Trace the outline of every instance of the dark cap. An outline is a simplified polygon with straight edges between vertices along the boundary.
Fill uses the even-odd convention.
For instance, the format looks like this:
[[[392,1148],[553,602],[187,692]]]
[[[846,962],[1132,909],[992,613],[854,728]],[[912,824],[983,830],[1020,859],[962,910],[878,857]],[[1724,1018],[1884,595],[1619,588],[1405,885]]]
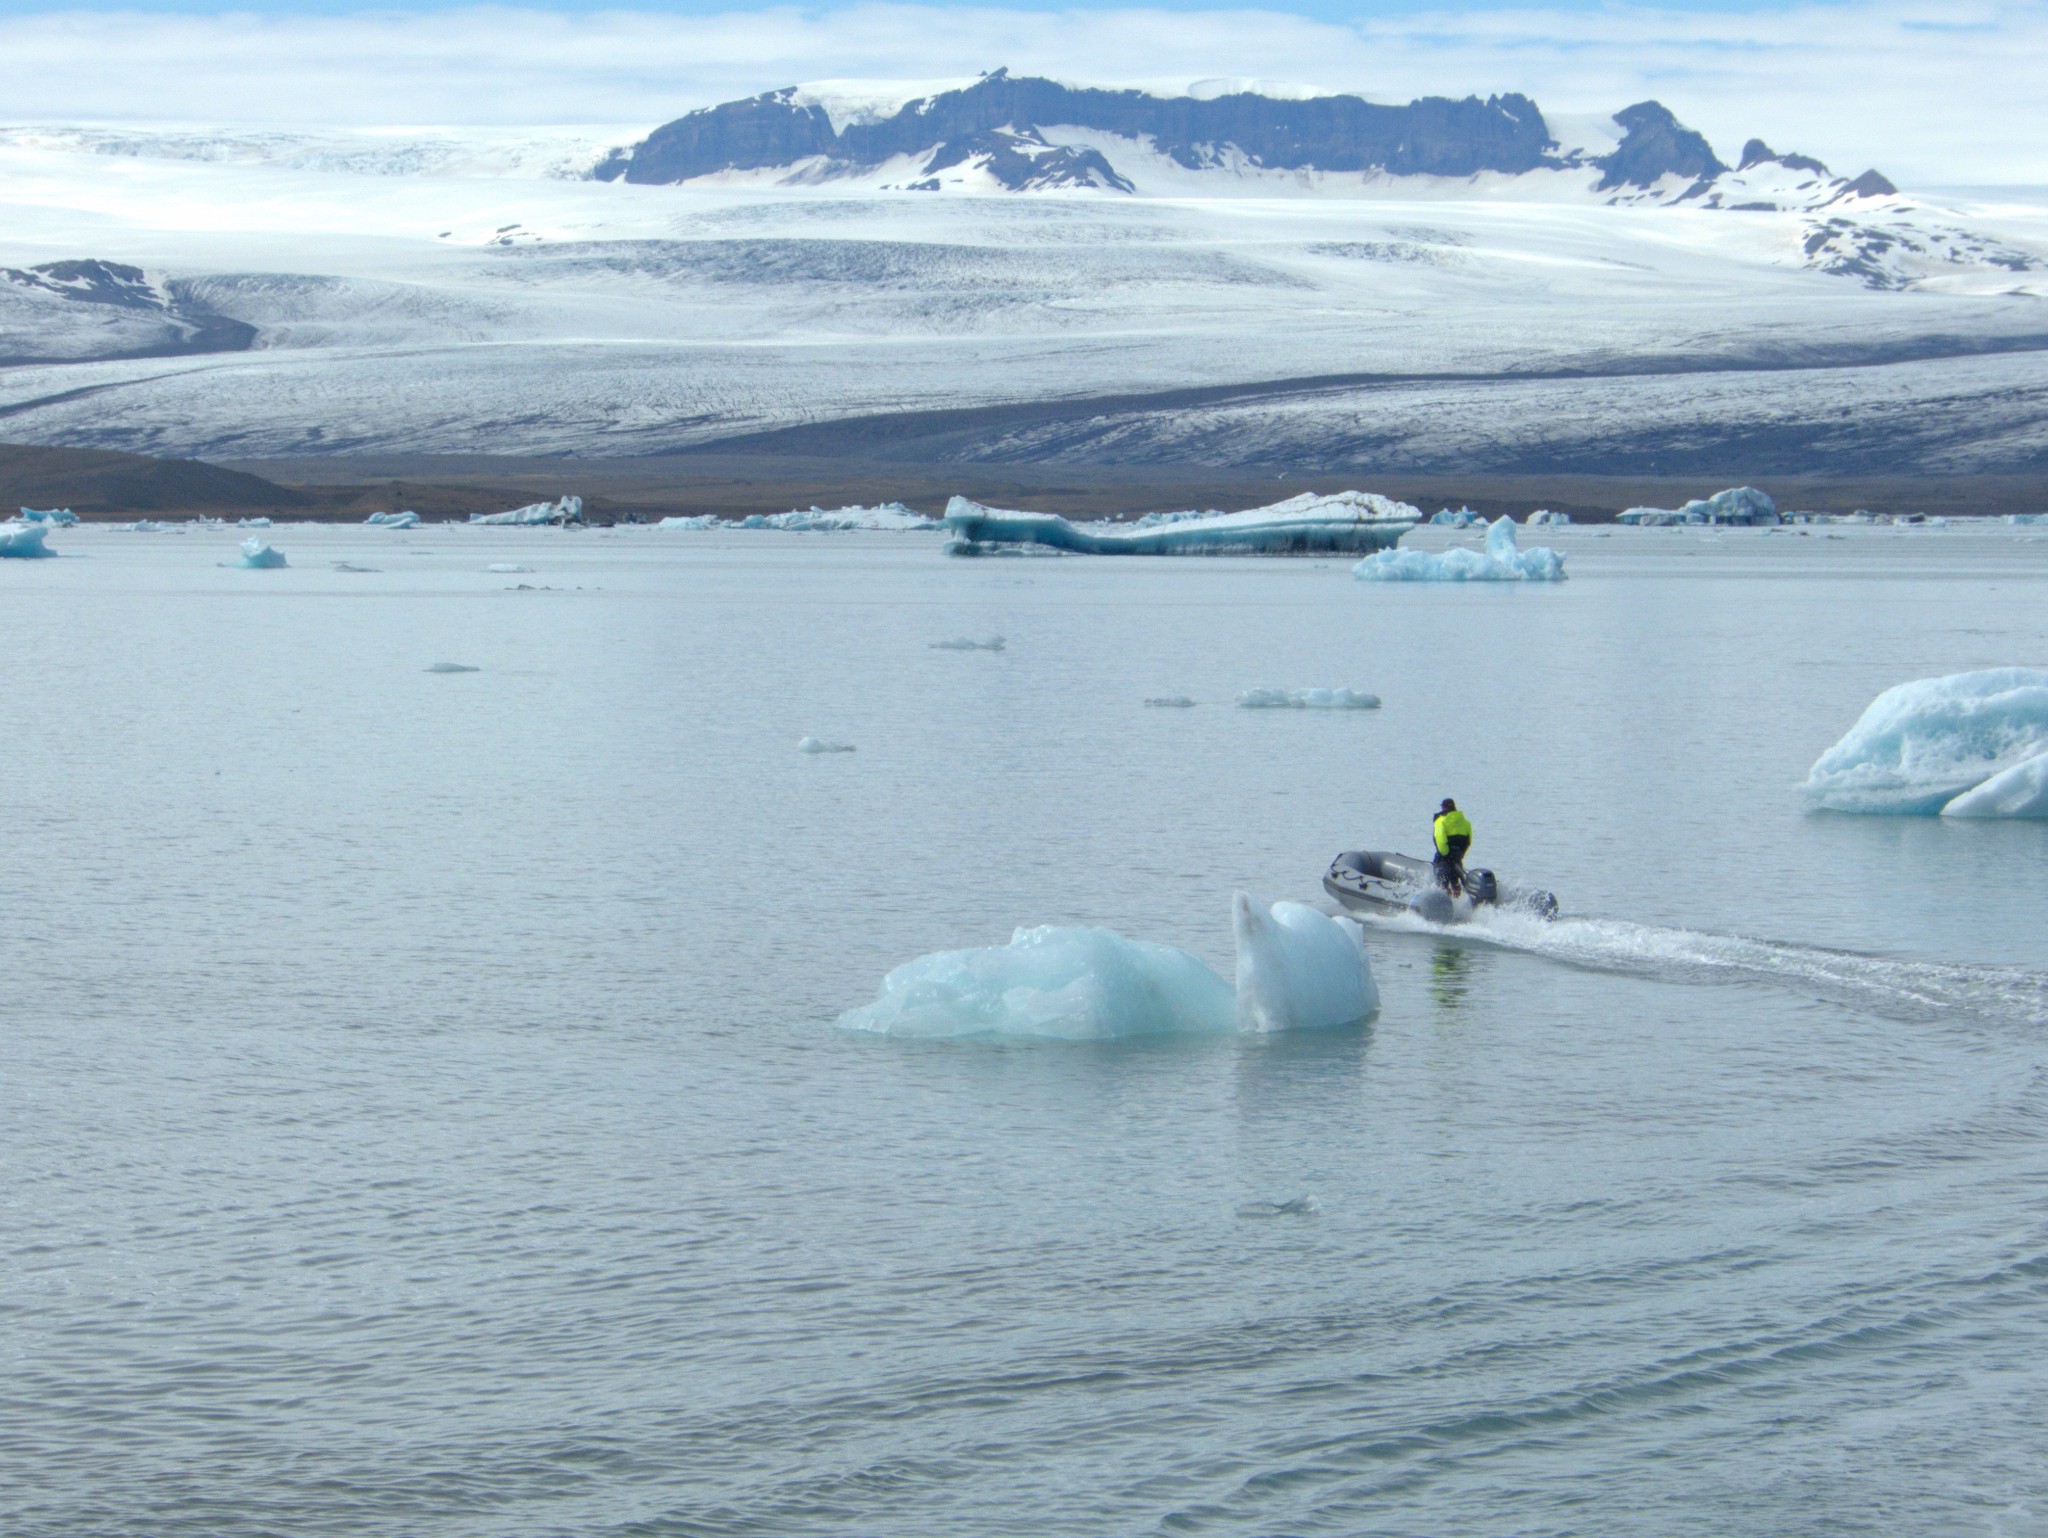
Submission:
[[[1441,805],[1441,810],[1446,811],[1456,810],[1455,801],[1451,798],[1443,798]]]

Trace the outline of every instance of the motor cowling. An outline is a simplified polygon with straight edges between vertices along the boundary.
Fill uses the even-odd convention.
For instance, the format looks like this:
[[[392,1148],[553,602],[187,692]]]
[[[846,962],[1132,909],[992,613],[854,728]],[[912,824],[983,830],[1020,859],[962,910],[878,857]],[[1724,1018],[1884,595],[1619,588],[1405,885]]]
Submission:
[[[1493,904],[1498,902],[1499,892],[1497,880],[1493,872],[1486,869],[1468,870],[1464,875],[1463,886],[1465,893],[1477,904]]]

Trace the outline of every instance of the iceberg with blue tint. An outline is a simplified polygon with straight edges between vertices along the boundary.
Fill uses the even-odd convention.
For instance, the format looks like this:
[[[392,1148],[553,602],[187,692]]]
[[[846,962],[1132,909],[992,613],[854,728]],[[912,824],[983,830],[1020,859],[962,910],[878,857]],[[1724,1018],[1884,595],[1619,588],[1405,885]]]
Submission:
[[[898,1036],[933,1038],[992,1036],[1033,1037],[1080,1041],[1183,1032],[1226,1033],[1235,1027],[1235,1002],[1231,989],[1197,957],[1174,947],[1129,939],[1102,928],[1048,926],[1017,930],[1007,946],[938,952],[901,965],[886,976],[877,1000],[839,1016],[840,1027]]]
[[[78,524],[78,516],[68,508],[46,509],[34,509],[24,506],[19,509],[19,521],[26,523],[38,523],[50,526],[69,526]]]
[[[288,564],[282,553],[258,538],[252,536],[241,542],[239,566],[251,569],[281,569]]]
[[[909,509],[901,503],[894,502],[871,506],[852,505],[830,510],[817,507],[774,514],[754,514],[730,523],[711,515],[675,516],[661,518],[655,527],[670,530],[706,530],[727,529],[826,532],[882,531],[889,532],[934,532],[942,528],[940,521]]]
[[[1617,515],[1617,523],[1635,526],[1715,525],[1775,525],[1781,521],[1773,499],[1767,494],[1753,487],[1739,487],[1725,490],[1705,499],[1694,499],[1678,509],[1632,508]]]
[[[1546,526],[1570,526],[1573,520],[1569,513],[1540,509],[1531,513],[1526,522],[1529,527]]]
[[[269,528],[273,526],[273,521],[267,517],[257,516],[259,517],[244,517],[237,520],[236,526],[244,528]]]
[[[1324,1029],[1358,1024],[1379,1012],[1379,996],[1357,923],[1293,901],[1266,906],[1239,891],[1233,899],[1233,925],[1235,934],[1237,1019],[1240,1030],[1259,1032]]]
[[[2048,671],[2012,666],[1907,682],[1880,693],[1846,735],[1814,763],[1804,790],[1814,807],[1845,812],[1992,817],[2048,817],[2042,782],[2048,775]]]
[[[1429,519],[1430,526],[1445,527],[1457,529],[1468,528],[1486,523],[1485,518],[1466,507],[1457,510],[1441,509]]]
[[[377,511],[371,513],[365,520],[365,525],[371,527],[394,528],[403,529],[417,527],[420,521],[418,513],[411,511]]]
[[[46,547],[45,542],[51,526],[47,523],[10,520],[0,524],[0,558],[27,559],[54,557],[56,553]]]
[[[1259,688],[1246,691],[1239,696],[1237,703],[1241,708],[1256,709],[1377,709],[1382,704],[1378,696],[1346,688],[1315,688],[1298,689]]]
[[[495,526],[529,526],[564,525],[583,522],[583,503],[579,496],[568,495],[555,502],[538,502],[496,514],[472,514],[467,521],[472,525]]]
[[[1161,516],[1120,523],[1111,521],[1077,524],[1056,515],[989,508],[957,496],[950,500],[944,520],[957,553],[980,553],[990,545],[1036,545],[1078,553],[1159,555],[1348,553],[1389,548],[1422,520],[1416,508],[1373,493],[1348,491],[1328,496],[1308,493],[1269,506],[1241,512]]]
[[[1387,582],[1562,581],[1565,577],[1563,555],[1547,546],[1520,550],[1512,517],[1504,515],[1489,527],[1483,551],[1459,547],[1439,553],[1410,550],[1385,550],[1355,564],[1352,574],[1356,580]]]

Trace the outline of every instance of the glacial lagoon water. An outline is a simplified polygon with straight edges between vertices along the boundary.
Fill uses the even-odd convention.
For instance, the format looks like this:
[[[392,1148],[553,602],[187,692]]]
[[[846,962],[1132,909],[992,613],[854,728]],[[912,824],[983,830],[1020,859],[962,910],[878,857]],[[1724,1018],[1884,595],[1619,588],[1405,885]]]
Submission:
[[[1570,559],[1562,585],[1367,586],[1341,560],[948,560],[923,536],[277,528],[286,570],[232,570],[234,533],[59,531],[60,560],[0,563],[1,725],[11,794],[0,858],[0,1532],[38,1535],[1665,1534],[2048,1533],[2048,824],[1809,815],[1797,790],[1809,765],[1884,687],[1910,677],[2048,659],[2048,543],[2019,531],[1543,531]],[[1566,920],[1452,935],[1373,928],[1380,1017],[1355,1031],[1101,1044],[895,1041],[832,1028],[898,962],[1043,923],[1099,925],[1193,950],[1229,976],[1232,890],[1308,900],[1338,847],[1418,847],[1444,793],[1472,812],[1483,861],[1559,892]],[[1259,687],[1369,690],[1380,710],[1239,710]]]

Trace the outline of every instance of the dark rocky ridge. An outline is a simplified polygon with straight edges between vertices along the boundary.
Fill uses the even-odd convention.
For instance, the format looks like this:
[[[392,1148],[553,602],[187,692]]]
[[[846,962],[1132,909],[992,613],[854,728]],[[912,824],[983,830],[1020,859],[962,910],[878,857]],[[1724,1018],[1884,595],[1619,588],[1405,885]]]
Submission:
[[[1392,107],[1345,95],[1286,100],[1245,92],[1207,99],[1072,87],[997,70],[968,87],[907,103],[887,118],[835,128],[823,107],[798,102],[796,87],[696,111],[657,129],[632,150],[617,153],[593,172],[598,179],[667,185],[725,171],[775,169],[814,159],[847,171],[878,166],[898,156],[923,157],[922,178],[975,160],[1009,190],[1082,185],[1130,191],[1130,183],[1097,151],[1051,146],[1040,130],[1057,127],[1082,128],[1149,143],[1182,166],[1197,170],[1224,163],[1234,155],[1262,168],[1463,177],[1489,171],[1510,174],[1589,163],[1602,169],[1601,190],[1650,187],[1669,174],[1697,182],[1727,170],[1706,141],[1655,101],[1636,104],[1616,115],[1624,136],[1611,154],[1586,161],[1561,155],[1537,105],[1523,95],[1423,99]]]

